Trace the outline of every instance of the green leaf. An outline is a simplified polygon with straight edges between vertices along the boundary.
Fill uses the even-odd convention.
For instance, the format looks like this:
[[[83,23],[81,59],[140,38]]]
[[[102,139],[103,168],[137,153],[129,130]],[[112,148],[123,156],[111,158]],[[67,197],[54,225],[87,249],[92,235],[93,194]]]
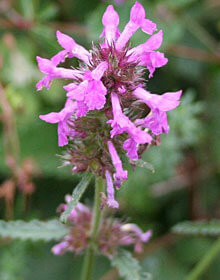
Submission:
[[[205,221],[200,221],[192,222],[188,221],[180,223],[174,226],[172,229],[173,232],[178,234],[189,235],[196,235],[215,236],[220,236],[220,221],[218,220],[213,220],[209,222]]]
[[[55,4],[49,3],[51,4],[47,4],[43,7],[44,8],[40,10],[37,16],[39,20],[43,21],[47,21],[54,18],[58,12],[58,6]]]
[[[33,21],[35,12],[34,9],[34,1],[24,0],[20,0],[20,4],[22,13],[25,18],[30,20],[32,19]]]
[[[90,173],[86,173],[82,179],[73,191],[72,196],[72,198],[68,205],[67,209],[62,213],[61,218],[60,218],[63,223],[66,223],[69,215],[75,207],[79,201],[81,197],[85,191],[92,178],[92,174]]]
[[[132,257],[131,253],[125,250],[119,250],[118,253],[111,261],[112,266],[117,268],[121,277],[122,277],[126,280],[151,280],[152,278],[152,276],[148,273],[144,273],[141,271],[141,267],[139,263],[136,259]]]
[[[46,221],[32,220],[28,222],[23,221],[19,220],[15,221],[9,221],[7,222],[3,220],[0,220],[0,236],[4,238],[4,237],[8,237],[14,239],[29,240],[27,239],[34,241],[41,240],[48,241],[55,240],[59,240],[69,232],[67,227],[61,223],[58,219],[54,219],[52,220]]]
[[[149,170],[153,173],[155,172],[155,170],[152,164],[141,159],[140,159],[136,161],[131,161],[131,163],[132,163],[139,167],[145,168]]]

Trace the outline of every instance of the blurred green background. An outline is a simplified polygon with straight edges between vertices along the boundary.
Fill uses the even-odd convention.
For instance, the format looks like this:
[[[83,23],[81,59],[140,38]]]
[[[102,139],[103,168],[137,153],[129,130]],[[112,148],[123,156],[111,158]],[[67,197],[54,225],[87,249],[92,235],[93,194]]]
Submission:
[[[155,280],[178,280],[185,279],[186,275],[208,250],[215,238],[197,237],[180,237],[170,233],[171,227],[180,221],[220,218],[220,171],[220,128],[220,1],[214,0],[142,0],[149,19],[153,19],[164,32],[164,42],[161,49],[169,59],[169,63],[164,67],[156,71],[154,76],[148,83],[148,88],[151,92],[160,93],[184,89],[181,106],[169,113],[170,134],[162,136],[161,146],[152,148],[144,154],[144,160],[154,165],[155,173],[140,167],[135,172],[129,169],[129,179],[116,194],[120,204],[120,211],[115,215],[136,223],[144,229],[152,228],[154,233],[151,242],[145,246],[145,250],[141,257],[143,268],[152,274]],[[73,37],[79,43],[90,49],[92,40],[96,44],[102,30],[101,17],[109,2],[115,4],[115,8],[120,15],[120,29],[128,22],[130,9],[134,1],[126,1],[118,6],[113,1],[89,0],[0,0],[0,88],[1,96],[0,119],[0,219],[8,218],[29,220],[33,218],[44,219],[55,217],[57,206],[63,202],[65,193],[70,193],[79,180],[77,176],[71,174],[71,169],[67,167],[59,168],[61,161],[57,155],[62,154],[63,149],[57,147],[57,138],[56,125],[47,124],[38,118],[39,114],[60,110],[65,100],[65,96],[61,81],[56,80],[49,91],[36,92],[35,85],[41,76],[36,63],[36,55],[49,58],[60,50],[54,33],[59,30]],[[0,280],[27,280],[48,279],[58,280],[78,279],[82,257],[69,254],[58,257],[52,255],[50,249],[54,244],[0,240]],[[201,279],[208,280],[219,280],[220,276],[220,256],[213,263]],[[99,258],[96,264],[94,279],[98,279],[111,269],[107,259]],[[143,42],[148,38],[141,32],[137,32],[132,40],[133,46]],[[93,190],[91,186],[83,198],[89,205],[92,201]],[[17,175],[22,182],[20,188],[15,189],[13,182]],[[107,276],[103,279],[117,279],[113,276]]]

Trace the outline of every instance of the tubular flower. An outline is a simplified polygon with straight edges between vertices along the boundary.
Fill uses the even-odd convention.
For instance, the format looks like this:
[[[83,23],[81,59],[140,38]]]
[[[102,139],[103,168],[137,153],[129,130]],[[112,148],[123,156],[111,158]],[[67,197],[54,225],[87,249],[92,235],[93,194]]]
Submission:
[[[104,217],[101,222],[100,227],[99,235],[97,239],[97,246],[100,253],[107,256],[111,258],[117,253],[117,249],[122,246],[134,245],[134,251],[138,253],[142,251],[143,244],[148,242],[152,234],[151,230],[146,231],[145,233],[135,224],[125,224],[120,221],[121,220]],[[91,235],[90,227],[92,220],[92,212],[90,208],[86,206],[79,202],[74,209],[73,209],[68,218],[69,231],[69,235],[64,237],[61,242],[56,245],[52,248],[52,252],[56,255],[61,255],[68,251],[76,252],[76,254],[80,253],[85,250],[89,242]],[[62,204],[58,207],[57,212],[62,213],[66,208],[68,204]],[[71,197],[68,194],[66,197],[66,202],[68,203]]]
[[[152,144],[158,143],[158,138],[161,133],[168,133],[169,129],[166,112],[171,110],[179,105],[182,91],[170,92],[161,95],[153,94],[146,90],[143,75],[147,69],[150,79],[157,68],[164,66],[168,61],[164,54],[158,51],[163,39],[163,31],[156,32],[157,28],[155,23],[146,18],[145,10],[141,4],[136,2],[130,11],[130,19],[121,33],[118,28],[119,17],[113,6],[109,5],[103,15],[102,22],[104,27],[100,36],[102,40],[97,46],[93,45],[90,51],[79,45],[69,36],[57,31],[57,41],[63,49],[56,55],[50,59],[37,57],[39,69],[45,75],[37,85],[37,91],[44,87],[49,90],[51,82],[55,79],[62,79],[69,80],[65,86],[67,100],[63,109],[59,112],[53,112],[39,117],[46,122],[58,124],[58,146],[67,146],[67,151],[63,158],[66,164],[73,165],[73,172],[89,171],[107,179],[107,205],[114,208],[118,208],[118,204],[114,197],[114,187],[119,188],[123,182],[128,176],[127,171],[123,169],[122,157],[134,162],[141,158],[143,152]],[[139,28],[149,36],[145,43],[132,48],[129,43],[130,38]],[[69,69],[58,66],[68,58],[76,58],[80,60],[79,67]],[[66,243],[62,243],[63,249]]]

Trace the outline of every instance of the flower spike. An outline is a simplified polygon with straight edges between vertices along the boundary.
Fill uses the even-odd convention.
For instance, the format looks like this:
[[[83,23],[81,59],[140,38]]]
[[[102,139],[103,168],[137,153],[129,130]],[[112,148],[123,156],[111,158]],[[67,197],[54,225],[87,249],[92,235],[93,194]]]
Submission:
[[[50,59],[37,57],[38,66],[44,76],[37,84],[37,90],[44,88],[49,89],[53,79],[63,79],[67,81],[64,87],[67,99],[63,109],[58,112],[53,112],[39,117],[49,123],[57,123],[58,137],[58,146],[66,146],[66,153],[63,157],[64,165],[71,165],[73,172],[91,172],[104,178],[107,183],[107,198],[104,193],[103,203],[112,208],[118,208],[119,204],[114,197],[115,188],[119,188],[128,177],[128,171],[123,169],[121,157],[127,158],[135,166],[135,161],[139,160],[151,144],[155,144],[160,134],[169,132],[169,126],[166,112],[174,109],[179,105],[182,91],[168,92],[161,95],[153,94],[145,89],[144,72],[148,71],[149,79],[154,75],[156,69],[165,65],[169,61],[159,49],[163,40],[163,31],[159,30],[156,34],[156,24],[146,18],[144,7],[137,1],[130,10],[130,19],[121,33],[118,28],[119,24],[119,16],[112,5],[108,6],[102,17],[103,29],[101,36],[102,40],[96,47],[93,43],[90,51],[76,43],[74,39],[67,35],[57,30],[57,41],[63,49]],[[130,244],[132,236],[136,241],[134,246],[138,252],[141,248],[141,243],[148,238],[132,226],[130,234],[120,241],[124,244]],[[132,47],[128,43],[131,37],[139,29],[149,35],[145,43]],[[60,67],[60,63],[72,58],[78,58],[80,61],[78,69]],[[71,250],[70,242],[66,238],[59,246],[54,248],[54,252],[60,254],[67,250]],[[111,256],[108,250],[106,251],[103,246],[101,251]],[[74,212],[72,219],[79,213]],[[78,212],[84,212],[78,206]],[[69,244],[67,249],[65,241]],[[73,249],[78,252],[77,247]]]

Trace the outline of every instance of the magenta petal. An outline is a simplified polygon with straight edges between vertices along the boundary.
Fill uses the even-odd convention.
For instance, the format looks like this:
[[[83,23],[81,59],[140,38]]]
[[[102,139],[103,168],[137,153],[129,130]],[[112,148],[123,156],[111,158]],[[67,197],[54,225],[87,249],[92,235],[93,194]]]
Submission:
[[[76,114],[77,118],[85,116],[89,110],[87,105],[83,102],[81,101],[77,101],[77,112]]]
[[[123,145],[123,149],[127,151],[127,154],[126,154],[130,159],[131,160],[136,160],[134,161],[138,160],[138,155],[137,151],[138,151],[137,143],[131,138],[130,138],[126,140]]]
[[[95,110],[95,109],[99,110],[103,108],[106,102],[106,100],[105,95],[107,94],[107,90],[101,81],[91,81],[93,82],[89,82],[87,93],[85,96],[85,104],[88,106],[89,110]]]
[[[112,5],[109,5],[103,15],[102,22],[104,26],[103,32],[102,33],[100,37],[105,36],[105,39],[110,43],[116,39],[119,35],[118,24],[119,26],[119,17],[117,13]]]
[[[152,103],[154,107],[158,108],[162,111],[169,111],[175,108],[180,104],[180,99],[182,93],[181,89],[180,91],[174,92],[170,92],[160,95],[152,94]]]
[[[148,19],[144,19],[141,25],[141,27],[142,31],[148,34],[152,35],[157,29],[157,27],[155,23]]]
[[[161,45],[163,40],[163,32],[161,29],[159,32],[151,36],[144,45],[145,45],[145,48],[149,50],[155,50],[159,48],[160,48]]]
[[[139,26],[141,25],[145,18],[145,10],[143,6],[138,2],[136,2],[131,9],[130,14],[130,21],[135,24]]]
[[[108,195],[107,203],[109,207],[114,208],[119,208],[119,204],[118,203],[115,199],[114,196],[114,189],[112,179],[110,174],[108,170],[107,169],[105,173],[107,184],[107,197]]]
[[[122,163],[113,144],[111,141],[108,141],[108,147],[111,158],[114,166],[116,170],[114,176],[116,187],[120,187],[121,184],[123,180],[127,180],[127,170],[123,170]]]
[[[85,81],[83,82],[67,93],[67,96],[72,99],[79,101],[83,101],[85,97],[86,92],[88,88],[88,81]]]
[[[67,35],[62,33],[59,31],[57,31],[57,38],[58,42],[68,53],[69,58],[74,57],[76,57],[82,60],[86,63],[89,63],[89,59],[90,55],[88,51],[86,49],[75,42],[74,39]]]
[[[168,60],[164,55],[163,53],[159,52],[154,52],[150,53],[150,62],[151,62],[148,66],[146,63],[147,68],[149,69],[150,73],[149,77],[151,78],[152,77],[155,70],[155,68],[159,68],[167,64]]]
[[[163,38],[163,33],[161,29],[159,32],[151,36],[145,43],[141,44],[134,48],[128,51],[128,54],[135,57],[136,56],[140,55],[144,55],[145,53],[149,53],[157,49],[161,46]]]
[[[142,233],[140,237],[141,237],[141,241],[146,243],[147,242],[148,242],[152,235],[152,230],[148,230],[147,232],[143,233]]]
[[[54,255],[61,255],[65,253],[69,245],[70,244],[66,241],[64,241],[56,245],[51,249]]]
[[[71,135],[71,131],[67,123],[68,119],[76,110],[76,103],[69,99],[68,98],[63,109],[59,112],[58,113],[54,112],[50,113],[46,115],[40,115],[40,118],[45,121],[51,123],[58,123],[58,144],[59,146],[63,146],[68,144],[68,139],[67,137]]]
[[[40,71],[43,73],[51,75],[51,79],[54,78],[74,79],[82,76],[77,72],[77,70],[68,69],[61,67],[57,67],[53,64],[51,60],[39,57],[40,56],[37,56],[37,60]]]
[[[65,61],[66,55],[67,57],[67,53],[66,50],[64,50],[59,52],[57,54],[51,58],[51,62],[56,66]]]
[[[74,39],[67,35],[62,33],[63,32],[57,31],[56,33],[58,42],[65,50],[70,52],[73,50],[76,45],[75,41],[74,40]]]
[[[47,76],[43,77],[36,85],[36,87],[38,91],[42,89],[44,87],[48,90],[49,90],[52,79],[48,74]]]
[[[132,139],[138,144],[142,144],[149,143],[152,141],[152,137],[146,132],[135,126],[135,124],[130,121],[129,118],[124,115],[121,108],[120,103],[118,96],[114,93],[111,94],[111,99],[112,103],[114,120],[107,121],[109,122],[107,123],[111,123],[112,128],[113,128],[111,132],[111,137],[112,137],[117,134],[120,134],[124,132],[127,132]]]
[[[64,122],[60,122],[58,125],[58,145],[60,146],[64,146],[68,144],[67,131],[66,124]]]
[[[113,5],[108,5],[107,9],[106,10],[103,15],[102,20],[103,25],[105,26],[109,25],[113,25],[117,26],[119,23],[119,18],[118,14],[114,9]]]
[[[42,58],[38,56],[36,57],[38,64],[38,66],[41,72],[47,74],[53,71],[54,66],[52,62],[48,59]]]
[[[58,123],[60,120],[60,113],[53,112],[45,115],[40,115],[39,117],[40,119],[46,121],[44,122],[53,123]]]
[[[62,87],[67,91],[71,91],[77,88],[77,84],[75,83],[71,83]]]
[[[91,78],[93,78],[93,79],[98,81],[99,80],[103,77],[104,73],[107,69],[108,67],[108,63],[106,62],[101,62],[91,73]]]
[[[180,103],[180,99],[182,92],[181,90],[176,92],[171,92],[160,95],[154,94],[152,94],[142,88],[138,88],[133,92],[135,95],[135,96],[144,102],[152,109],[156,109],[156,108],[162,111],[168,111],[173,109],[177,107]]]
[[[158,135],[162,133],[168,133],[169,131],[169,127],[167,119],[167,114],[164,112],[157,109],[156,109],[154,110],[153,110],[151,115],[146,117],[143,122],[143,125],[151,130],[153,134]]]
[[[143,6],[138,2],[136,2],[131,9],[130,16],[130,20],[126,26],[118,39],[116,43],[116,47],[118,50],[123,49],[123,48],[127,43],[135,32],[140,28],[146,33],[151,34],[156,30],[156,24],[149,20],[145,18],[145,11]]]

